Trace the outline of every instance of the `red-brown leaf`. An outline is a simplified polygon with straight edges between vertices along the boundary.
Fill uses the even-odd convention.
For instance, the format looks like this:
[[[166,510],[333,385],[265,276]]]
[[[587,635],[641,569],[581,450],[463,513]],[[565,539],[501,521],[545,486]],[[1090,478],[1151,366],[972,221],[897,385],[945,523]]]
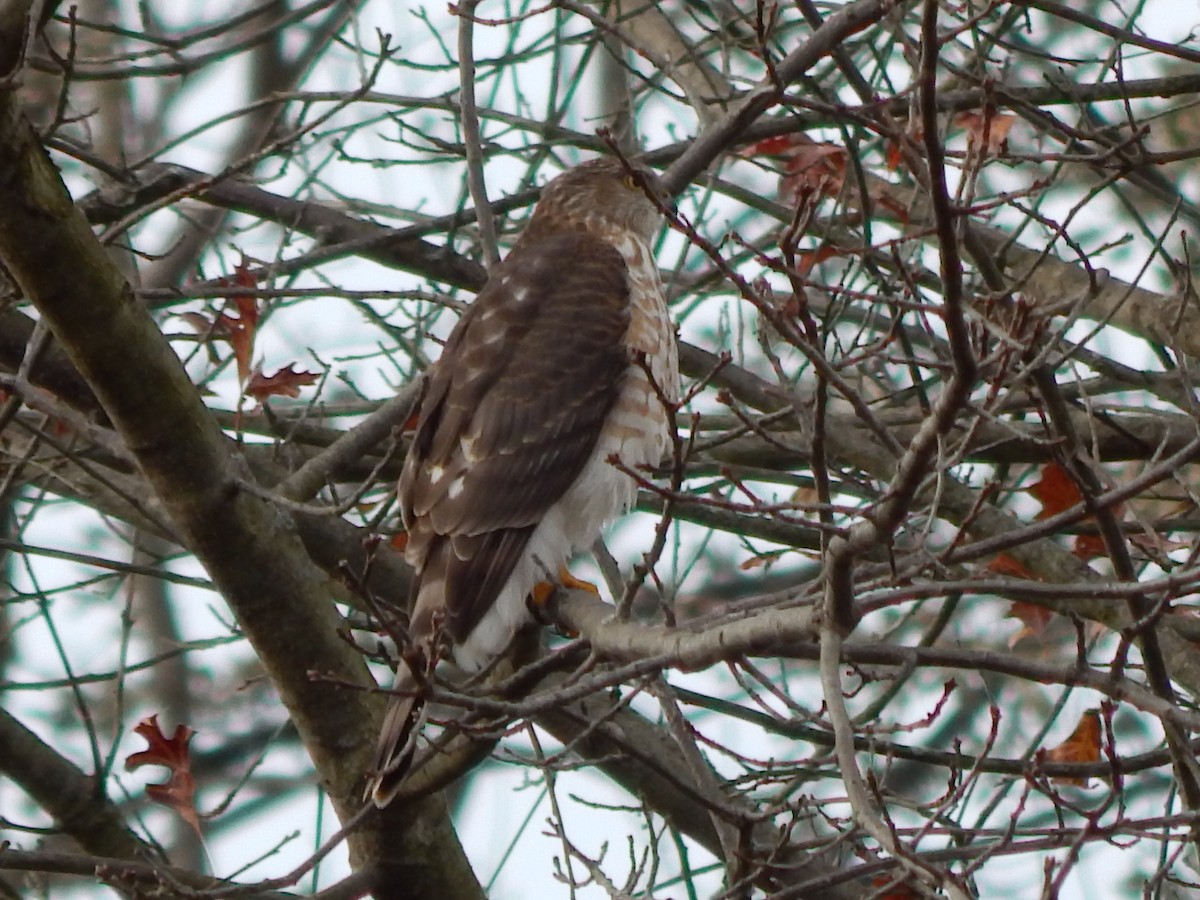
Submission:
[[[742,153],[747,156],[769,155],[784,158],[784,177],[781,182],[780,193],[794,201],[809,189],[830,197],[840,192],[844,181],[848,157],[846,148],[834,144],[813,142],[808,136],[798,134],[769,138],[754,144]]]
[[[982,112],[968,111],[957,114],[953,121],[967,130],[968,146],[971,151],[992,157],[1002,154],[1007,150],[1008,135],[1017,117],[1008,113],[997,114],[994,110],[986,110]]]
[[[896,882],[896,877],[894,873],[888,872],[874,876],[872,880],[872,886],[875,890],[870,896],[879,900],[913,900],[921,896],[918,892],[905,881]]]
[[[749,571],[760,567],[766,570],[775,564],[787,551],[779,550],[753,556],[739,564],[739,569],[745,571]]]
[[[314,384],[319,378],[319,374],[294,370],[294,364],[290,364],[267,377],[258,367],[251,373],[245,387],[245,394],[261,402],[266,398],[272,396],[286,396],[294,398],[300,396],[300,387]]]
[[[1001,552],[985,567],[996,574],[1006,575],[1018,578],[1033,580],[1039,579],[1021,563],[1009,554]]]
[[[1084,534],[1075,537],[1073,552],[1076,556],[1085,561],[1107,556],[1107,546],[1100,535]]]
[[[248,293],[234,295],[232,299],[237,311],[236,317],[225,311],[219,317],[219,324],[226,330],[234,352],[240,383],[245,384],[250,376],[254,342],[259,316],[258,302],[252,292],[256,285],[254,277],[248,265],[243,262],[236,267],[233,282],[236,286],[248,288]]]
[[[1099,710],[1089,710],[1084,712],[1070,737],[1063,743],[1045,752],[1044,757],[1047,761],[1073,763],[1089,763],[1099,761],[1101,750],[1101,723]],[[1058,777],[1056,781],[1086,787],[1090,780],[1086,778]]]
[[[887,149],[885,153],[885,164],[887,168],[894,171],[900,169],[904,162],[904,149],[900,139],[890,138],[887,142]],[[908,137],[913,141],[919,143],[923,138],[923,127],[918,123],[910,123],[907,128]]]
[[[1036,518],[1042,520],[1062,512],[1082,502],[1082,494],[1074,481],[1061,465],[1053,462],[1043,466],[1040,480],[1029,487],[1028,491],[1041,503],[1043,508]]]
[[[166,767],[172,772],[167,783],[146,785],[146,793],[154,801],[173,809],[199,833],[200,829],[199,818],[194,805],[195,782],[190,770],[190,758],[189,743],[195,732],[184,724],[178,725],[172,737],[168,739],[160,729],[155,714],[138,724],[133,730],[147,741],[148,749],[129,755],[124,763],[127,772],[145,765],[157,765]]]
[[[1022,601],[1014,601],[1011,606],[1007,617],[1015,618],[1023,622],[1023,627],[1009,639],[1008,644],[1011,649],[1021,640],[1027,637],[1040,637],[1055,613],[1044,607]]]
[[[1083,496],[1077,484],[1062,466],[1056,463],[1043,465],[1041,479],[1027,489],[1041,503],[1043,508],[1036,518],[1041,520],[1065,511],[1083,502]],[[1100,535],[1086,534],[1075,537],[1073,553],[1085,561],[1107,555],[1107,547]],[[1119,521],[1123,516],[1123,504],[1111,506],[1111,512]],[[1088,517],[1087,521],[1092,521],[1092,517]]]
[[[781,182],[781,192],[795,202],[807,191],[814,191],[825,196],[835,196],[842,191],[849,153],[844,148],[830,144],[810,144],[795,149],[788,157],[784,167],[785,175]]]
[[[810,251],[804,251],[797,254],[796,265],[800,275],[806,277],[816,265],[829,259],[844,255],[846,251],[837,245],[829,243],[824,243],[817,249]]]

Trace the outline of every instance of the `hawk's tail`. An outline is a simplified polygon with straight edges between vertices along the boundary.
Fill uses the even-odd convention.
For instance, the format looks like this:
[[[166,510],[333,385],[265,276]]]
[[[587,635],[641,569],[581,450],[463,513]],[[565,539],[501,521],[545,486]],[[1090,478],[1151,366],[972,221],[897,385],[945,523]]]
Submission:
[[[383,808],[394,798],[411,765],[418,735],[424,722],[426,705],[417,682],[407,664],[402,660],[399,664],[393,689],[395,693],[391,700],[378,742],[364,799],[369,796],[377,807]]]

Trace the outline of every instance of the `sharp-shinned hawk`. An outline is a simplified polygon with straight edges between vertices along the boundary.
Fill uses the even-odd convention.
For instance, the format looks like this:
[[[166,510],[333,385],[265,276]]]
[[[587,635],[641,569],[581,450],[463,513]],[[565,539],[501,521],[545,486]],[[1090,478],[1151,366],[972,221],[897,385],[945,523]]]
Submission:
[[[629,468],[659,464],[669,443],[671,409],[679,389],[677,349],[660,279],[649,244],[663,219],[647,195],[648,172],[635,177],[617,160],[594,160],[561,174],[547,185],[525,230],[454,329],[426,380],[415,436],[398,486],[402,517],[409,536],[405,553],[416,574],[408,639],[426,660],[434,660],[443,641],[464,671],[479,672],[505,652],[518,630],[530,621],[526,598],[538,583],[555,581],[573,552],[591,546],[607,520],[630,508],[637,483],[608,460],[613,455]],[[394,795],[409,766],[423,715],[416,678],[402,660],[371,776],[370,791],[377,805],[385,805]]]

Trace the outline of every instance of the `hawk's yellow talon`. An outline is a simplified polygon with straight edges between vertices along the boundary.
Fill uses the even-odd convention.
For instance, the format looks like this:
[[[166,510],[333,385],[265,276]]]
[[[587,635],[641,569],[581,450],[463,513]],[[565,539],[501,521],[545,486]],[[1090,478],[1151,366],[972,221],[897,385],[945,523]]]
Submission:
[[[537,582],[531,592],[531,601],[535,607],[544,607],[556,588],[560,586],[566,589],[582,590],[599,597],[599,589],[592,583],[575,578],[565,566],[559,569],[557,583],[547,581]]]
[[[589,581],[582,581],[571,574],[571,570],[564,565],[558,571],[558,584],[551,581],[540,581],[533,586],[533,591],[529,592],[532,597],[534,606],[545,606],[547,601],[554,592],[554,588],[563,587],[569,590],[586,590],[590,594],[600,597],[600,589]]]
[[[531,594],[532,603],[536,607],[544,607],[546,603],[554,592],[556,585],[551,582],[539,582],[533,586]]]
[[[559,573],[559,582],[565,588],[585,591],[598,597],[600,592],[596,586],[592,583],[575,578],[565,566],[560,568]]]

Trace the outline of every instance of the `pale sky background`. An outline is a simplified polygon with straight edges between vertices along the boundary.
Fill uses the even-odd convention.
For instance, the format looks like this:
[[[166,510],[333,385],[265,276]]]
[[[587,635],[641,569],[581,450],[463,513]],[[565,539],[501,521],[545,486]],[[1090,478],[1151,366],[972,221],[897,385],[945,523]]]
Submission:
[[[458,819],[460,835],[480,879],[496,900],[568,897],[566,886],[554,880],[549,858],[563,855],[558,841],[544,833],[550,806],[536,770],[514,765],[492,765],[486,776],[470,781],[469,814]],[[348,358],[375,348],[356,345],[362,336],[355,313],[333,301],[327,308],[301,303],[273,317],[256,346],[267,372],[293,361],[311,369],[310,347],[373,397],[382,395],[389,378],[375,360],[362,364]],[[266,806],[253,823],[209,841],[213,872],[228,874],[242,869],[295,831],[296,837],[239,877],[242,881],[278,875],[302,861],[338,824],[327,806],[318,824],[319,795],[315,788],[300,800]],[[628,834],[639,854],[646,845],[643,819],[627,811],[632,799],[598,775],[584,771],[559,774],[558,794],[572,839],[594,856],[606,841],[608,874],[619,882],[628,867]],[[360,166],[343,171],[356,182],[344,185],[346,193],[435,214],[457,209],[460,183],[449,167],[368,170]],[[75,596],[63,635],[75,672],[110,671],[121,657],[110,638],[113,596],[108,585],[99,596]],[[1062,897],[1098,900],[1131,896],[1126,878],[1147,867],[1147,842],[1128,852],[1104,845],[1088,846]],[[355,26],[362,36],[377,29],[392,34],[406,60],[442,62],[437,41],[413,15],[417,3],[377,0],[366,5]],[[96,521],[86,522],[74,506],[42,512],[25,538],[29,543],[120,557],[121,544]],[[187,104],[176,106],[169,128],[177,134],[240,105],[243,68],[236,59],[194,81]],[[986,867],[980,879],[981,897],[1036,897],[1043,858],[1032,854]],[[229,615],[219,597],[198,589],[175,587],[188,636],[196,639],[226,634]],[[1200,25],[1200,3],[1150,0],[1143,20],[1158,40],[1179,40]],[[710,715],[697,720],[710,736],[758,758],[797,752],[777,739]],[[414,72],[388,67],[377,91],[433,97],[457,88],[456,72]],[[337,277],[340,287],[401,289],[422,286],[414,279],[354,260],[322,270]],[[213,695],[234,697],[242,683],[236,668],[249,654],[246,646],[209,650],[204,656]],[[229,129],[220,127],[165,154],[166,159],[211,172],[221,157]],[[359,63],[344,49],[313,75],[306,89],[347,89],[358,84]],[[33,691],[8,694],[12,711],[46,737],[63,735],[47,717],[48,700]],[[357,130],[348,149],[360,156],[400,154],[393,124],[381,118],[378,129]],[[148,782],[162,780],[162,770],[121,771],[121,760],[144,746],[134,734],[120,736],[113,782],[133,794]],[[62,667],[49,649],[43,656],[17,658],[7,675],[12,682],[62,678]],[[617,527],[611,547],[626,564],[635,557],[654,520],[636,515]],[[927,715],[940,693],[941,672],[914,681],[928,687],[890,712],[914,722]],[[33,564],[44,588],[73,583],[92,569],[39,559]],[[717,695],[736,691],[722,670],[684,676],[673,672],[671,682]],[[1098,705],[1098,697],[1078,690],[1047,745],[1063,740],[1082,710]],[[510,192],[522,171],[503,160],[487,170],[492,197]],[[441,2],[424,6],[445,42],[452,47],[455,22]],[[479,56],[503,50],[504,29],[476,29]],[[320,869],[321,885],[328,885],[346,873],[345,853],[338,849]],[[668,124],[683,134],[695,125],[676,119],[642,135],[650,148],[669,141]],[[256,231],[237,241],[240,251],[269,258],[278,250],[273,240],[255,246]],[[275,753],[267,773],[288,778],[307,773],[307,761],[297,758],[289,770]],[[1104,262],[1117,274],[1131,278],[1145,256],[1134,251],[1127,261]],[[508,86],[493,98],[481,93],[480,102],[513,111],[516,98]],[[279,194],[301,185],[304,173],[294,166],[289,176],[267,186]],[[194,747],[218,746],[224,737],[198,724]],[[680,559],[696,551],[699,531],[687,530],[679,540]],[[980,616],[981,627],[1018,630],[1019,622]],[[229,376],[213,386],[231,406],[237,389]],[[0,784],[0,807],[18,809],[12,785]],[[204,578],[199,566],[188,559],[172,567],[178,573]],[[484,1],[478,16],[505,16],[506,5]],[[692,846],[690,864],[697,870],[713,861],[705,852]],[[701,897],[718,892],[719,875],[700,879]],[[207,810],[222,798],[201,788],[198,806]],[[89,754],[81,747],[60,747],[86,768]],[[220,18],[220,8],[241,6],[208,4],[202,15],[210,21]],[[151,830],[171,812],[154,809],[146,814]],[[679,244],[673,236],[659,260],[675,260]],[[698,318],[687,322],[685,334],[696,334],[710,323]],[[663,840],[664,866],[676,866],[670,840]],[[1127,59],[1126,77],[1141,77],[1137,56]],[[577,893],[587,900],[607,895],[593,886]],[[83,887],[71,896],[106,896],[106,891]],[[589,132],[595,126],[583,116],[569,126]],[[812,708],[819,706],[819,684],[812,673]],[[503,745],[521,753],[528,748],[518,737]],[[685,889],[678,885],[658,896],[684,897]],[[1130,339],[1129,362],[1145,349]],[[1152,272],[1147,287],[1160,287],[1161,272]],[[538,90],[530,76],[521,85],[527,93]],[[828,792],[837,784],[816,783],[813,791]],[[583,90],[581,107],[588,111],[590,90]],[[181,13],[181,26],[195,10],[190,6]],[[140,659],[136,638],[129,659]],[[347,359],[331,358],[331,347]],[[113,736],[101,735],[106,749]]]

